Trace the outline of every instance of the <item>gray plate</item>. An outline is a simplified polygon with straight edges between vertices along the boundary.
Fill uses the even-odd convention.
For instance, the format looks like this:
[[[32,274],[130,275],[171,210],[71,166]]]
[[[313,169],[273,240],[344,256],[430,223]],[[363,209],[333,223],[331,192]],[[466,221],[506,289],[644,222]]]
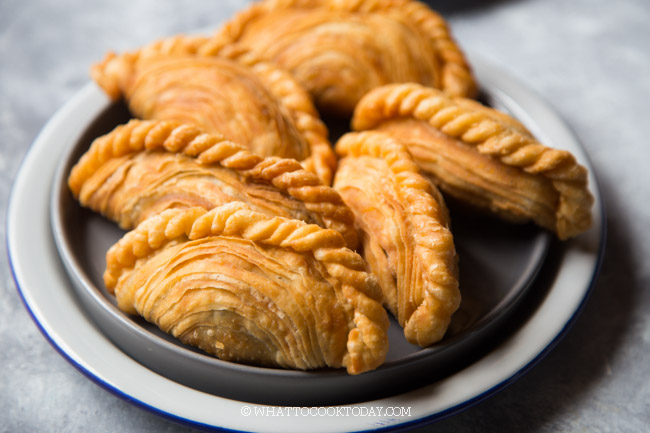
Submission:
[[[382,398],[372,395],[341,416],[326,416],[309,408],[283,416],[264,416],[272,407],[222,397],[186,386],[155,372],[122,351],[95,322],[101,314],[86,306],[99,292],[79,296],[66,272],[54,242],[51,217],[62,218],[53,214],[51,207],[59,200],[60,184],[53,185],[59,161],[65,160],[82,135],[110,104],[105,96],[92,82],[85,86],[50,119],[36,138],[16,175],[7,209],[7,250],[16,286],[27,310],[45,337],[66,360],[95,383],[130,403],[164,417],[202,430],[209,429],[264,432],[321,433],[402,429],[444,418],[496,393],[515,381],[545,357],[561,340],[578,318],[597,276],[606,243],[606,216],[594,169],[577,138],[549,104],[501,68],[494,66],[477,55],[470,55],[471,63],[484,88],[512,112],[546,144],[571,151],[589,170],[589,185],[595,199],[592,228],[578,237],[563,243],[552,241],[547,256],[535,280],[505,317],[497,320],[492,332],[476,332],[473,342],[467,342],[468,359],[456,356],[449,370],[458,370],[428,384],[430,378],[416,374],[420,369],[413,368],[418,389]],[[280,386],[272,403],[279,404],[287,397]],[[269,382],[261,382],[247,391],[253,393]],[[224,381],[223,391],[227,388],[244,384]],[[397,407],[407,409],[399,414],[389,409]],[[236,392],[246,400],[246,390]],[[355,416],[362,411],[368,416]],[[415,379],[406,379],[412,385]]]
[[[548,251],[553,236],[531,224],[513,225],[482,215],[475,215],[461,208],[452,208],[452,223],[456,245],[460,258],[460,283],[463,301],[444,339],[433,347],[423,349],[407,343],[397,322],[392,319],[389,333],[390,349],[385,364],[376,370],[357,376],[349,376],[345,371],[328,369],[307,372],[255,367],[221,361],[179,342],[140,318],[127,315],[117,309],[115,300],[103,287],[102,276],[105,266],[105,253],[124,233],[116,225],[96,214],[81,208],[68,190],[66,180],[72,166],[95,138],[109,131],[130,117],[124,105],[116,102],[101,112],[76,142],[72,143],[58,169],[54,180],[51,207],[51,220],[55,241],[64,265],[85,308],[99,328],[122,350],[139,362],[157,373],[192,388],[224,397],[248,402],[279,405],[327,405],[360,402],[405,392],[449,375],[476,360],[505,338],[516,325],[518,319],[513,313],[531,289]],[[492,105],[500,106],[498,98],[487,89],[484,99]]]

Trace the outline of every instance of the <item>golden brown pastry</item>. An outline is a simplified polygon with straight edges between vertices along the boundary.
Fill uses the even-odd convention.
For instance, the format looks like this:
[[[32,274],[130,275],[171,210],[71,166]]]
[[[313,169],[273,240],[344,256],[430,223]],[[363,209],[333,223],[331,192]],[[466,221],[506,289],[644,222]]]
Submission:
[[[209,133],[219,133],[229,139],[247,146],[255,153],[265,156],[276,156],[298,159],[308,170],[317,173],[326,185],[330,183],[336,161],[327,137],[328,133],[304,88],[287,72],[270,63],[252,60],[238,61],[239,56],[231,51],[231,56],[198,57],[195,52],[207,39],[200,37],[177,36],[148,45],[137,51],[120,55],[109,53],[104,61],[93,67],[92,74],[99,85],[113,98],[124,96],[132,113],[142,119],[172,120],[196,125]]]
[[[436,187],[420,173],[416,164],[404,146],[386,134],[374,132],[348,133],[337,142],[336,151],[342,158],[333,184],[350,208],[354,211],[357,224],[362,233],[363,255],[370,269],[378,278],[387,306],[403,327],[406,339],[413,344],[428,346],[440,340],[444,336],[452,315],[459,308],[460,298],[458,280],[457,259],[446,206]]]
[[[119,307],[129,313],[136,313],[182,341],[226,360],[268,366],[301,369],[328,367],[345,367],[350,374],[358,374],[375,368],[383,362],[388,349],[386,312],[377,301],[381,295],[375,279],[364,271],[364,263],[359,255],[346,248],[344,240],[338,232],[295,220],[269,216],[251,211],[244,203],[233,202],[206,212],[203,208],[171,209],[146,220],[112,247],[107,254],[107,267],[104,277],[107,288],[116,295]]]
[[[322,184],[316,175],[306,170],[295,160],[255,155],[242,146],[218,136],[204,133],[195,126],[166,121],[149,121],[133,120],[125,125],[119,126],[107,135],[97,138],[71,171],[68,181],[70,189],[83,205],[119,223],[122,228],[130,229],[148,217],[169,208],[202,206],[207,209],[235,200],[249,203],[257,212],[297,219],[340,231],[352,249],[356,247],[357,237],[352,213],[335,190]]]
[[[227,50],[230,44],[237,43],[239,49],[244,47],[292,72],[312,94],[319,111],[346,117],[351,114],[357,101],[370,89],[385,84],[399,82],[417,82],[445,90],[451,94],[472,97],[477,93],[477,87],[463,54],[452,38],[445,20],[423,3],[409,0],[268,0],[255,3],[226,23],[210,42],[198,50],[203,56]]]
[[[555,232],[561,240],[576,236],[590,227],[593,198],[587,187],[587,170],[577,163],[573,155],[567,151],[550,148],[541,144],[518,122],[507,115],[473,101],[461,98],[451,98],[438,90],[415,84],[401,84],[380,87],[365,95],[356,108],[352,123],[355,130],[377,129],[398,138],[406,145],[420,167],[445,193],[472,205],[488,210],[509,220],[522,221],[531,220],[543,227]]]
[[[197,36],[177,35],[158,40],[133,51],[126,52],[119,55],[111,51],[107,53],[102,61],[93,65],[90,71],[92,78],[106,93],[111,99],[116,100],[122,98],[127,90],[132,86],[132,82],[139,69],[145,68],[149,63],[153,63],[163,58],[186,57],[197,55],[198,50],[210,40],[204,36]]]

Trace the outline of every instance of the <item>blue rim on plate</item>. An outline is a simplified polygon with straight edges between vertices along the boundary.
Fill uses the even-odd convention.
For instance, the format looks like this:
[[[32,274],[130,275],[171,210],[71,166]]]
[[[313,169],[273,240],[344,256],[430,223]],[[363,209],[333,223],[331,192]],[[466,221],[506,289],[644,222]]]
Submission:
[[[79,130],[62,130],[61,125],[73,116],[78,125],[83,125],[93,117],[83,102],[96,88],[86,88],[58,112],[45,127],[23,161],[10,196],[7,221],[7,245],[14,279],[23,302],[41,332],[59,353],[81,372],[99,385],[131,403],[176,422],[184,423],[195,428],[228,431],[241,431],[250,424],[226,425],[212,421],[206,422],[204,417],[170,408],[152,396],[128,390],[105,366],[93,364],[88,351],[87,342],[80,337],[71,342],[69,323],[57,323],[58,328],[51,325],[59,319],[43,305],[42,292],[33,283],[40,278],[27,270],[33,264],[32,260],[40,259],[39,270],[52,272],[50,279],[65,285],[65,275],[52,244],[47,212],[50,188],[48,174],[52,174],[51,160],[42,154],[50,144],[48,140],[56,139],[59,151],[78,136]],[[559,329],[550,330],[539,343],[524,345],[518,337],[544,321],[548,300],[544,300],[541,311],[536,311],[506,343],[469,367],[438,383],[425,386],[422,392],[415,391],[396,397],[367,403],[412,403],[418,411],[413,419],[355,421],[351,420],[320,419],[332,430],[383,431],[408,428],[448,417],[487,398],[516,380],[549,353],[568,331],[582,309],[596,278],[603,256],[605,241],[605,218],[604,209],[595,176],[590,169],[590,186],[596,197],[594,229],[566,246],[568,253],[562,264],[563,278],[569,278],[567,260],[573,260],[573,267],[580,270],[578,286],[562,316]],[[508,108],[545,142],[569,145],[582,163],[591,167],[576,138],[545,102],[499,70],[479,59],[472,59],[481,82],[485,80],[506,100],[511,101]],[[505,354],[517,355],[516,365],[510,366],[497,377],[486,375],[481,369],[484,364]],[[28,191],[37,185],[35,201],[46,196],[44,215],[27,215],[24,208],[29,207],[19,200],[22,191]],[[422,409],[422,402],[431,403],[424,394],[433,388],[441,392],[448,405],[440,409]],[[202,401],[193,391],[151,373],[147,379]],[[466,395],[458,395],[456,387],[468,378],[480,377],[483,383],[477,385]],[[284,419],[265,418],[263,424],[252,427],[263,429],[276,428]],[[220,402],[229,409],[240,407],[241,403],[212,396],[210,403]],[[25,245],[39,245],[44,251],[34,255],[27,255]],[[294,423],[293,429],[312,418],[284,418]],[[128,365],[136,361],[119,358],[121,364]],[[78,304],[79,311],[73,311],[83,319],[83,312]],[[65,298],[64,302],[72,305],[77,301]],[[559,290],[552,290],[548,294],[555,295]],[[96,106],[106,102],[95,100]],[[110,343],[101,342],[102,348]],[[88,357],[80,359],[80,353]],[[111,354],[117,357],[126,355]],[[35,167],[40,161],[42,166]]]

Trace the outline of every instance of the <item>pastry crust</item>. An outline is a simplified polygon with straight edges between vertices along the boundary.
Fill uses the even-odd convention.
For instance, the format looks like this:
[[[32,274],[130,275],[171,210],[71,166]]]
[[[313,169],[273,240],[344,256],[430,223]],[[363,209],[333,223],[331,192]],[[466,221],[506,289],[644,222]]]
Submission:
[[[304,369],[345,366],[350,374],[358,374],[375,368],[383,362],[388,349],[386,313],[377,300],[381,296],[375,278],[364,271],[364,262],[360,256],[345,247],[345,241],[338,232],[295,220],[269,216],[251,211],[245,203],[233,202],[208,211],[202,208],[170,209],[147,220],[126,235],[107,252],[104,278],[107,288],[116,295],[119,307],[125,311],[138,314],[184,342],[198,347],[223,359],[262,365]]]
[[[448,212],[442,197],[435,186],[421,174],[416,164],[404,146],[386,134],[374,132],[348,133],[337,142],[336,151],[342,158],[333,184],[353,211],[363,239],[363,255],[371,271],[377,276],[384,295],[384,302],[403,327],[406,339],[413,344],[428,346],[440,340],[445,334],[453,313],[458,309],[460,302],[458,283],[457,257],[449,224]]]
[[[124,96],[134,116],[144,119],[171,120],[194,124],[207,132],[223,134],[229,139],[243,144],[262,156],[278,156],[297,159],[309,170],[315,172],[326,184],[330,184],[336,162],[328,137],[328,132],[312,103],[309,94],[289,73],[270,63],[258,60],[231,47],[226,54],[200,58],[197,52],[208,40],[204,37],[177,36],[155,42],[138,50],[118,55],[110,52],[103,61],[93,66],[91,75],[113,100]]]
[[[119,126],[107,135],[97,138],[71,171],[68,181],[70,189],[83,205],[119,223],[122,228],[130,229],[149,216],[170,207],[187,207],[200,206],[209,209],[233,200],[246,201],[258,211],[270,214],[296,218],[340,231],[351,249],[357,246],[357,237],[353,214],[335,190],[322,184],[316,175],[304,169],[297,160],[274,157],[262,157],[223,137],[204,133],[195,126],[168,121],[149,121],[133,120],[126,124]]]
[[[94,80],[112,100],[117,100],[123,97],[125,92],[132,86],[132,82],[138,70],[145,67],[148,63],[155,62],[163,58],[186,57],[196,55],[198,51],[209,39],[204,36],[197,36],[177,35],[158,40],[139,49],[119,54],[111,51],[107,53],[102,61],[93,65],[90,70],[91,75]]]
[[[577,163],[573,155],[567,151],[547,147],[538,142],[520,123],[503,113],[462,98],[452,98],[437,90],[414,84],[399,84],[378,88],[366,95],[357,106],[352,123],[354,130],[374,129],[386,132],[405,143],[419,165],[443,191],[465,202],[512,220],[530,220],[554,232],[563,240],[580,234],[591,226],[591,210],[593,198],[588,189],[586,169]]]
[[[361,96],[376,86],[397,82],[417,82],[443,89],[451,94],[472,97],[477,93],[476,83],[463,54],[451,36],[445,20],[424,3],[408,0],[268,0],[255,3],[226,23],[210,41],[199,49],[204,56],[220,52],[233,43],[252,51],[257,55],[274,62],[293,73],[312,94],[319,110],[335,115],[344,116],[350,115]]]

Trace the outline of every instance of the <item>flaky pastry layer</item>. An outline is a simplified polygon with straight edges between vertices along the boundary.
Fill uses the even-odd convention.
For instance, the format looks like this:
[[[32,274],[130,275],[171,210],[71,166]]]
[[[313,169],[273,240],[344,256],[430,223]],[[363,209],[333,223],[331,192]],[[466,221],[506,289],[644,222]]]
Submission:
[[[388,348],[386,313],[377,301],[381,296],[375,277],[365,272],[363,258],[347,248],[340,233],[296,220],[270,216],[255,212],[242,202],[233,202],[207,211],[202,208],[170,209],[148,219],[126,235],[107,252],[104,278],[107,288],[116,295],[120,308],[131,313],[137,313],[182,340],[227,360],[302,369],[344,366],[352,375],[374,369],[383,362]]]
[[[108,53],[103,61],[93,66],[90,74],[112,99],[125,98],[131,111],[138,117],[144,119],[171,120],[194,124],[207,132],[223,134],[229,139],[245,145],[262,156],[277,156],[293,158],[303,162],[304,167],[316,173],[326,184],[330,184],[336,162],[328,137],[328,132],[305,89],[286,71],[268,62],[262,61],[234,47],[217,55],[201,56],[198,51],[209,41],[206,37],[180,35],[154,42],[137,50],[121,54]]]
[[[408,341],[421,346],[428,346],[440,340],[445,334],[453,313],[458,309],[460,302],[458,279],[457,257],[449,224],[448,212],[441,195],[433,184],[421,174],[418,167],[404,146],[386,134],[374,132],[348,133],[337,142],[336,151],[341,157],[334,184],[350,208],[354,211],[357,224],[362,232],[363,254],[371,271],[377,276],[385,298],[384,302],[397,318]]]
[[[566,239],[580,234],[591,226],[591,207],[594,201],[587,184],[587,171],[569,151],[555,149],[542,145],[517,121],[504,114],[475,102],[460,98],[452,98],[435,89],[411,83],[385,86],[375,89],[364,97],[357,106],[352,123],[354,130],[377,129],[388,133],[405,143],[419,165],[442,190],[459,199],[510,219],[529,219],[557,234],[560,239]]]
[[[454,95],[473,97],[477,91],[476,83],[462,52],[452,38],[445,20],[423,3],[409,0],[267,0],[253,4],[226,23],[208,43],[198,50],[204,54],[221,52],[234,43],[280,65],[294,74],[312,94],[317,105],[321,111],[343,116],[351,114],[356,103],[362,95],[374,87],[394,82],[418,82],[442,89]]]
[[[170,207],[202,206],[207,209],[235,200],[247,201],[259,211],[299,218],[342,232],[349,248],[356,248],[357,240],[353,214],[333,188],[323,185],[316,175],[306,170],[296,160],[260,156],[252,153],[242,146],[220,136],[204,133],[195,126],[167,121],[149,121],[133,120],[96,139],[71,171],[68,181],[70,189],[82,204],[118,222],[123,228],[128,229],[157,211]]]

